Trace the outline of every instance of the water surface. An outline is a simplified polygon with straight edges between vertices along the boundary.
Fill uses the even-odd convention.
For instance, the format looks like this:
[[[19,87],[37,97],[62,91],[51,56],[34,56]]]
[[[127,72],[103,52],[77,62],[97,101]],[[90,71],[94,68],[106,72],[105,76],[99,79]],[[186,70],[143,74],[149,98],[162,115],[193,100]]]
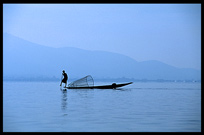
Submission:
[[[144,83],[135,82],[132,84],[116,90],[108,89],[73,90],[61,91],[59,86],[59,82],[3,82],[3,131],[6,132],[201,132],[201,83],[186,83],[182,82],[176,83],[171,82],[163,83],[148,82]],[[102,82],[96,82],[96,85],[105,84],[112,84],[112,82],[108,83]]]

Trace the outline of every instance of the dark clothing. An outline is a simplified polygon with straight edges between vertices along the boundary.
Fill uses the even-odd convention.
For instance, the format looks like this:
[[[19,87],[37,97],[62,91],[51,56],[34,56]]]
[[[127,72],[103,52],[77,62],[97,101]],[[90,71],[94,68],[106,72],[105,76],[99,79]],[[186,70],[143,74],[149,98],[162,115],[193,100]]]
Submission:
[[[67,74],[65,73],[62,74],[64,77],[62,81],[64,83],[66,83],[68,78]]]

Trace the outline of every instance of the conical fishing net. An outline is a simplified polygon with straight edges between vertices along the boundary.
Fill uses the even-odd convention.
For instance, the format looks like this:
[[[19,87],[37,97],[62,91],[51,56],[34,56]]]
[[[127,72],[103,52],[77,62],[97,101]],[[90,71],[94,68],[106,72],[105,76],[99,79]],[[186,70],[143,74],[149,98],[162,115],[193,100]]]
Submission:
[[[69,87],[87,87],[94,86],[94,82],[93,78],[89,75],[85,77],[70,83],[68,86]]]

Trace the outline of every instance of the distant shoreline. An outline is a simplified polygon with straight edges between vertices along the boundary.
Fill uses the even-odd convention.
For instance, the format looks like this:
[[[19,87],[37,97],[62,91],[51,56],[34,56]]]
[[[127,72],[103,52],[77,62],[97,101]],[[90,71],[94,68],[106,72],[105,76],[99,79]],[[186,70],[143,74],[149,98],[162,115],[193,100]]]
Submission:
[[[95,77],[94,82],[193,82],[191,83],[201,82],[201,80],[185,79],[187,80],[175,80],[177,79],[173,80],[159,79],[154,80],[148,79],[142,79],[126,78],[96,78]],[[27,82],[59,82],[62,80],[59,78],[54,78],[56,77],[50,78],[37,78],[39,77],[33,78],[14,78],[5,77],[3,78],[3,82],[6,81]],[[67,80],[70,82],[74,81],[78,79],[81,79],[79,78],[75,78]]]

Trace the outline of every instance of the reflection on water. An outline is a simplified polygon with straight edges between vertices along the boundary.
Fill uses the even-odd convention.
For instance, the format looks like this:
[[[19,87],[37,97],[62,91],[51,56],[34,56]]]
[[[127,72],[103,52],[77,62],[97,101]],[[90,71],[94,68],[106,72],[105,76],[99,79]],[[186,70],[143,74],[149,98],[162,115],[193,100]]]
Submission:
[[[62,94],[61,105],[61,109],[64,111],[66,111],[67,107],[67,90],[65,88],[63,91],[62,89]],[[67,115],[67,113],[64,113],[64,115]]]

